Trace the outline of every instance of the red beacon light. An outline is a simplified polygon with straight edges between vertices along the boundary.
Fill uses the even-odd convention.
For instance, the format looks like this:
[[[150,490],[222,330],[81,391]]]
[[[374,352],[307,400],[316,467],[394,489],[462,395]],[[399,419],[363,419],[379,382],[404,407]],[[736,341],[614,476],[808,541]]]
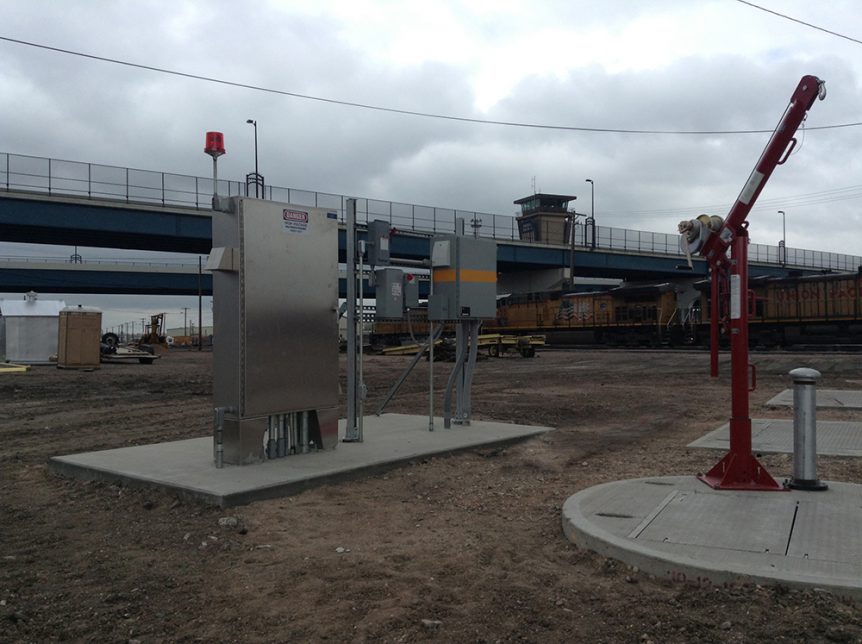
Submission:
[[[413,274],[409,273],[407,274],[406,274],[405,278],[407,282],[411,282],[415,279]]]
[[[205,153],[211,156],[215,159],[226,153],[224,145],[224,136],[222,132],[210,131],[206,133]]]

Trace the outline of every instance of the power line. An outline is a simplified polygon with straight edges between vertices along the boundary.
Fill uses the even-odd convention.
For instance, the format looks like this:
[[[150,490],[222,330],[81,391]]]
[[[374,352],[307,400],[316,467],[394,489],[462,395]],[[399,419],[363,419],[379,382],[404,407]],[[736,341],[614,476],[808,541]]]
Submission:
[[[771,134],[773,129],[741,130],[662,130],[584,127],[483,119],[409,110],[348,101],[304,94],[233,81],[116,59],[22,40],[0,35],[0,40],[12,43],[113,64],[233,87],[337,105],[390,113],[468,123],[549,130],[600,133],[666,135],[692,135]],[[862,121],[849,123],[810,127],[807,130],[821,130],[854,127],[862,125]]]
[[[858,44],[862,44],[862,40],[857,39],[834,31],[829,30],[773,10],[766,8],[745,0],[736,0],[740,3],[790,21],[797,23],[822,32],[847,40]]]
[[[759,199],[753,210],[760,210],[771,208],[807,206],[862,198],[862,185],[855,185],[842,188],[816,192]],[[677,215],[690,215],[694,213],[718,213],[727,211],[732,204],[732,200],[727,203],[684,207],[679,206],[662,208],[633,210],[614,210],[604,211],[607,216],[640,216],[653,217]]]

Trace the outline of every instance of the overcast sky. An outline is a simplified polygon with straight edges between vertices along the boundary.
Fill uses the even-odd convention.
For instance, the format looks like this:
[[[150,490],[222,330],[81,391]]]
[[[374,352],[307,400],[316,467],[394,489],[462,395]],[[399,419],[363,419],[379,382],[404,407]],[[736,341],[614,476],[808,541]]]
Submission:
[[[808,127],[862,122],[862,45],[781,18],[734,0],[473,1],[314,1],[310,2],[5,0],[0,5],[0,36],[178,71],[308,95],[402,109],[473,118],[592,128],[670,130],[772,130],[802,75],[813,74],[827,81],[828,97],[811,108]],[[202,151],[205,130],[223,130],[228,154],[220,162],[220,176],[237,180],[253,169],[253,132],[246,119],[258,120],[260,169],[268,184],[510,215],[513,200],[537,190],[578,195],[577,210],[590,210],[589,178],[594,179],[597,223],[674,234],[679,220],[705,212],[725,216],[768,139],[768,134],[679,135],[591,133],[464,123],[359,109],[177,77],[0,41],[0,151],[207,176],[212,164]],[[777,169],[750,218],[752,240],[773,245],[781,238],[781,210],[787,211],[787,246],[861,254],[862,126],[805,132],[788,164]],[[756,4],[862,41],[862,12],[858,1],[762,0]],[[130,320],[155,311],[141,298],[128,311]],[[0,255],[22,253],[23,247],[0,243]],[[174,310],[197,304],[185,298],[169,301]]]

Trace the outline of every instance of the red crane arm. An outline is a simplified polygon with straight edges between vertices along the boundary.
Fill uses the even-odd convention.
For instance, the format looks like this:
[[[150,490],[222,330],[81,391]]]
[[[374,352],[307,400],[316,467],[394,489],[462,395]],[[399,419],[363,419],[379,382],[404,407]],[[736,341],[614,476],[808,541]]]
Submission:
[[[717,234],[710,234],[700,251],[710,264],[720,263],[732,241],[738,228],[742,225],[776,166],[783,164],[791,153],[796,143],[795,134],[816,99],[825,97],[825,82],[813,75],[805,75],[800,81],[790,100],[789,104],[750,176]]]

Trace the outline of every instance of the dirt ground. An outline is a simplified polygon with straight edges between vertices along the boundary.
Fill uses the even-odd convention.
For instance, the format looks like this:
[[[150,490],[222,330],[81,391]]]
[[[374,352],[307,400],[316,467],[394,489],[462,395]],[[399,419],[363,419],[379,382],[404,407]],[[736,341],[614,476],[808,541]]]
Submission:
[[[26,374],[0,374],[0,642],[40,642],[66,640],[114,642],[202,641],[389,642],[862,642],[861,605],[820,591],[754,586],[707,588],[660,580],[569,544],[561,533],[560,514],[562,503],[577,490],[606,481],[648,475],[690,474],[708,469],[722,454],[685,448],[687,443],[726,421],[730,410],[728,365],[718,380],[710,381],[706,352],[543,351],[534,360],[515,357],[483,360],[478,366],[473,393],[475,417],[554,426],[556,431],[503,449],[478,449],[453,456],[427,459],[366,479],[321,487],[296,496],[225,510],[184,503],[158,492],[67,480],[50,473],[45,461],[53,455],[202,436],[211,432],[211,354],[174,352],[152,365],[106,365],[92,373],[37,367]],[[759,386],[752,399],[753,417],[791,417],[790,410],[766,410],[762,404],[788,385],[787,371],[809,365],[823,372],[822,387],[862,389],[862,355],[754,354]],[[366,373],[372,410],[409,358],[368,357]],[[426,414],[427,363],[422,363],[387,411]],[[860,459],[820,458],[820,478],[862,483]],[[790,475],[790,456],[763,457],[776,479]],[[862,412],[820,410],[819,419],[861,419]],[[437,401],[451,365],[441,364],[436,370]],[[224,517],[235,517],[236,525],[219,525]]]

